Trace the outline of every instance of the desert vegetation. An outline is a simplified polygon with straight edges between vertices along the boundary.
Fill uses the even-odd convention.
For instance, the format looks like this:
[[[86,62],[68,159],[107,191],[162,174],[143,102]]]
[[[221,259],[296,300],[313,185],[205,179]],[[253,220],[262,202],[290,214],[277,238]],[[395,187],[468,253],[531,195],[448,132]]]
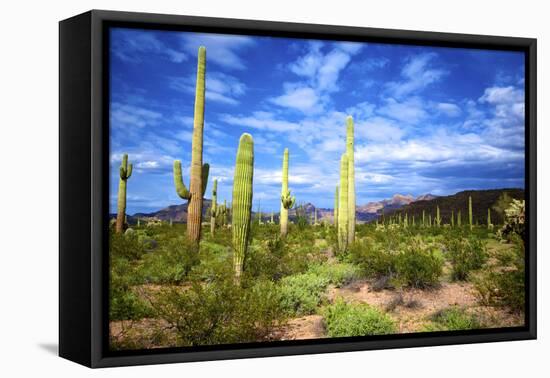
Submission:
[[[354,159],[354,124],[351,115],[342,121],[346,128],[345,150],[341,156],[339,176],[330,217],[319,218],[317,208],[308,213],[304,203],[308,198],[294,198],[288,185],[292,170],[289,147],[282,151],[280,212],[262,219],[261,207],[253,214],[254,136],[246,133],[241,135],[235,160],[231,203],[217,203],[218,180],[212,180],[210,207],[205,208],[209,168],[203,161],[206,50],[201,46],[198,57],[189,190],[183,182],[181,161],[175,161],[173,167],[175,192],[188,203],[186,222],[163,221],[156,219],[128,221],[125,208],[128,177],[133,173],[126,154],[121,165],[117,216],[110,233],[110,296],[109,307],[111,348],[116,349],[135,349],[320,338],[445,331],[521,326],[524,318],[524,277],[525,201],[503,197],[481,209],[470,194],[465,205],[446,206],[423,201],[421,210],[405,208],[380,213],[371,222],[358,222],[356,215],[357,204]],[[486,219],[475,219],[479,213],[486,214]]]

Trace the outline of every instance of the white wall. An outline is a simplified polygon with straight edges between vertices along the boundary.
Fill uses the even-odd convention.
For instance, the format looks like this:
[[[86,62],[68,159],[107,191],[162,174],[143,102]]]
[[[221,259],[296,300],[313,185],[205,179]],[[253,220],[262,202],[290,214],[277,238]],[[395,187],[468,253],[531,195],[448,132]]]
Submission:
[[[533,341],[304,356],[112,369],[92,371],[56,357],[52,351],[57,343],[57,198],[58,194],[57,139],[58,21],[93,8],[226,17],[437,31],[535,37],[539,40],[538,122],[539,126],[539,214],[550,211],[548,196],[548,175],[543,168],[550,158],[548,129],[546,129],[549,79],[546,69],[549,65],[550,29],[545,1],[418,0],[380,1],[337,0],[329,2],[290,0],[261,1],[229,0],[161,1],[123,0],[35,1],[3,1],[0,40],[0,91],[2,98],[0,110],[0,191],[1,195],[0,236],[0,375],[6,377],[29,376],[125,376],[140,377],[167,376],[206,377],[254,376],[279,377],[308,376],[338,377],[346,375],[380,377],[438,377],[495,376],[499,377],[542,376],[550,371],[549,357],[548,296],[550,268],[546,254],[549,245],[547,217],[539,217],[539,341]]]

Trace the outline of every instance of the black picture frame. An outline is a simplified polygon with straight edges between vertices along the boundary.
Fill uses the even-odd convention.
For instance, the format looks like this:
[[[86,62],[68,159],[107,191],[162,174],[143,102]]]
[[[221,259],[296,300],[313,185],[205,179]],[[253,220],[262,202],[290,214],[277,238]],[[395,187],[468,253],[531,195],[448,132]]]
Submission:
[[[199,17],[92,10],[59,23],[59,186],[59,355],[89,367],[100,367],[243,358],[365,350],[536,339],[536,297],[536,39],[412,31]],[[525,67],[526,212],[528,235],[526,246],[526,295],[525,326],[521,327],[467,331],[454,331],[333,339],[309,340],[120,352],[110,352],[108,346],[108,251],[107,247],[109,147],[108,138],[108,41],[106,32],[111,25],[142,28],[307,38],[331,40],[364,41],[435,46],[524,51],[526,56]]]

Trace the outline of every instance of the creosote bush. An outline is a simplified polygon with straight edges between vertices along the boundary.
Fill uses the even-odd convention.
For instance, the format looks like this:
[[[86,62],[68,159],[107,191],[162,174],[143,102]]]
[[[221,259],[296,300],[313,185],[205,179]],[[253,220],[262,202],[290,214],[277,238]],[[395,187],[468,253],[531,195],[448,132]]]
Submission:
[[[177,337],[177,346],[190,346],[261,341],[269,340],[270,335],[276,326],[284,324],[285,318],[280,305],[281,295],[276,285],[268,281],[260,281],[249,287],[241,286],[235,283],[231,276],[205,284],[195,280],[189,288],[167,288],[162,290],[152,302],[158,317],[165,320],[171,329],[175,330]]]
[[[329,278],[320,276],[314,273],[305,273],[284,277],[281,281],[282,306],[287,314],[295,316],[307,315],[314,313],[324,298],[324,293],[330,282]]]
[[[446,242],[447,252],[447,256],[452,265],[452,279],[462,281],[468,279],[471,271],[479,269],[483,266],[487,259],[487,253],[486,248],[483,242],[477,238],[473,237],[467,238],[448,238]]]
[[[403,250],[397,255],[396,264],[397,277],[396,281],[401,284],[404,284],[409,286],[423,288],[433,286],[437,284],[442,273],[444,262],[443,256],[440,250],[436,247],[432,245],[426,245],[421,240],[413,239],[409,245],[403,246]]]
[[[424,331],[428,332],[439,331],[448,331],[463,330],[478,329],[482,327],[482,325],[475,315],[467,313],[465,309],[454,306],[437,312],[430,317],[431,323],[424,327]]]
[[[328,336],[333,337],[343,337],[390,334],[397,332],[397,327],[391,317],[377,309],[366,304],[347,304],[341,298],[332,305],[326,307],[323,311]]]
[[[492,306],[504,306],[516,312],[522,312],[525,308],[525,252],[522,239],[517,235],[513,241],[514,244],[512,249],[498,252],[495,257],[497,262],[481,272],[473,279],[477,296],[481,304]]]

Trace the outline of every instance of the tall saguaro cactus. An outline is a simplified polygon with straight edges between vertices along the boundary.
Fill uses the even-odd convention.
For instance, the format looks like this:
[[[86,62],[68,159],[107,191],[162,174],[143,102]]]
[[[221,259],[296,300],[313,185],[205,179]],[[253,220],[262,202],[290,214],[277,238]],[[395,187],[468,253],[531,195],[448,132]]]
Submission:
[[[439,227],[441,226],[441,223],[440,210],[438,205],[436,208],[436,217],[435,221],[438,228]]]
[[[336,185],[334,203],[334,209],[333,214],[334,218],[334,222],[333,222],[336,229],[338,229],[338,220],[339,200],[339,187],[340,186]]]
[[[211,235],[214,235],[215,231],[216,223],[216,221],[219,215],[219,209],[217,205],[217,179],[214,179],[213,182],[212,197],[211,201],[212,201],[210,213],[211,213],[211,218],[210,229]]]
[[[356,210],[355,174],[354,161],[354,123],[352,117],[348,116],[346,120],[347,124],[346,149],[346,153],[348,161],[348,237],[348,244],[352,244],[355,240]]]
[[[115,229],[116,233],[121,233],[123,232],[126,215],[126,201],[127,181],[130,177],[132,173],[133,165],[128,163],[128,155],[124,153],[119,171],[119,186],[118,193],[117,216]]]
[[[203,140],[204,118],[205,88],[206,54],[206,49],[202,45],[198,51],[198,56],[196,86],[194,112],[194,121],[192,141],[192,152],[189,191],[185,186],[182,179],[181,167],[181,163],[178,159],[174,163],[174,181],[177,193],[183,199],[188,200],[187,231],[188,238],[192,241],[198,244],[200,240],[202,218],[203,198],[207,183],[209,167],[208,163],[203,165]]]
[[[469,198],[468,208],[469,214],[469,222],[470,230],[474,229],[473,228],[473,222],[472,205],[472,199],[470,195]]]
[[[254,160],[254,146],[251,134],[244,133],[240,139],[236,160],[233,188],[232,211],[232,239],[234,251],[233,262],[236,282],[240,283],[240,279],[243,269],[243,265],[248,246],[251,218]]]
[[[487,221],[487,225],[488,229],[492,229],[493,227],[493,225],[491,221],[491,210],[492,209],[488,208]]]
[[[281,200],[280,217],[280,233],[283,237],[287,235],[288,231],[288,210],[294,206],[295,202],[295,197],[291,196],[291,194],[288,188],[288,179],[289,159],[289,155],[288,148],[285,148],[283,157],[282,178]]]
[[[338,242],[340,251],[345,251],[347,248],[348,242],[349,224],[348,226],[349,219],[348,215],[349,211],[349,200],[348,202],[349,190],[348,185],[349,175],[348,171],[349,165],[347,154],[343,154],[341,158],[340,171],[340,193],[338,215]]]

